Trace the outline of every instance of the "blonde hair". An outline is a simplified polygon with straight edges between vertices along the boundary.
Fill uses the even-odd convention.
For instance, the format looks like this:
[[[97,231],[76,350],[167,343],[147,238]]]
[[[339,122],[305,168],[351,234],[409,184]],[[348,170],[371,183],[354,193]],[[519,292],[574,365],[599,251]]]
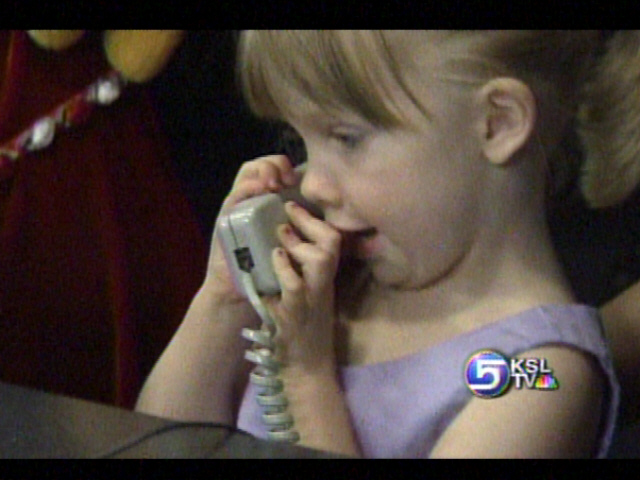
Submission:
[[[620,31],[611,37],[605,46],[603,54],[583,88],[583,99],[578,116],[578,132],[584,146],[584,158],[581,180],[581,189],[588,202],[595,207],[606,207],[621,202],[631,194],[640,181],[640,31]]]
[[[289,100],[291,92],[297,92],[316,106],[329,112],[346,108],[357,112],[376,125],[388,127],[401,122],[401,113],[390,108],[386,101],[385,90],[391,83],[391,79],[402,86],[403,82],[394,59],[381,32],[347,31],[297,31],[266,31],[244,32],[240,39],[238,71],[245,98],[252,109],[257,115],[268,118],[282,119],[296,114]]]
[[[639,54],[640,36],[635,32],[617,34],[608,44],[603,54],[598,55],[604,43],[599,31],[482,31],[434,32],[334,31],[266,31],[244,32],[240,38],[238,54],[238,73],[245,99],[256,114],[263,117],[281,119],[294,117],[296,105],[291,102],[292,91],[325,111],[350,109],[376,125],[389,127],[403,123],[403,112],[391,102],[390,89],[399,90],[428,117],[429,113],[407,85],[407,72],[418,66],[427,54],[447,68],[433,68],[429,73],[435,78],[454,83],[476,85],[497,76],[511,76],[525,82],[535,95],[539,112],[536,136],[542,143],[551,173],[551,191],[559,191],[581,174],[580,185],[589,204],[595,207],[607,206],[625,199],[640,181],[640,67]]]

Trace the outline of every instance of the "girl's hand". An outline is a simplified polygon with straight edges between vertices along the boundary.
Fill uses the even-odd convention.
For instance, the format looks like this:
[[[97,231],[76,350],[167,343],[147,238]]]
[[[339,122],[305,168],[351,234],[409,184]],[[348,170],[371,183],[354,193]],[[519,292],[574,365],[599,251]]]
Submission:
[[[299,182],[298,174],[294,170],[287,157],[283,155],[272,155],[263,157],[244,163],[241,167],[235,179],[231,190],[222,205],[218,218],[230,212],[234,206],[243,200],[266,193],[277,192],[286,186],[293,186]],[[205,283],[216,292],[218,296],[232,302],[243,301],[244,297],[236,290],[218,239],[217,225],[213,235]]]
[[[281,287],[281,295],[264,299],[276,323],[276,334],[274,338],[276,358],[281,362],[282,378],[299,379],[307,374],[336,376],[336,357],[334,345],[334,330],[336,321],[334,285],[340,254],[341,234],[323,221],[314,217],[301,207],[290,201],[285,207],[292,224],[301,234],[297,233],[291,225],[282,225],[277,233],[284,248],[273,250],[273,266]]]

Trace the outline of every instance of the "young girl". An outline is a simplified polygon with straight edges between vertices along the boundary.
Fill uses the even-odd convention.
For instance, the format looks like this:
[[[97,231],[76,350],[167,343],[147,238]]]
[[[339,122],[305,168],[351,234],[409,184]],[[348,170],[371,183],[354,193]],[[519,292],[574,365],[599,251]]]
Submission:
[[[238,65],[248,103],[259,115],[286,121],[305,140],[307,168],[301,180],[286,156],[275,155],[244,163],[220,214],[228,213],[240,200],[300,183],[303,195],[323,210],[322,221],[294,204],[285,206],[291,225],[282,225],[278,232],[282,247],[274,250],[272,261],[283,293],[263,299],[276,322],[275,351],[288,404],[301,445],[364,457],[571,457],[605,456],[611,436],[618,399],[618,388],[596,310],[576,304],[552,248],[544,212],[549,193],[571,177],[575,166],[563,150],[574,129],[582,90],[594,62],[606,54],[600,33],[495,31],[450,32],[396,31],[262,31],[242,33]],[[179,331],[157,364],[139,398],[138,410],[184,420],[206,420],[235,424],[255,435],[265,436],[253,385],[247,386],[247,374],[252,365],[242,359],[249,344],[241,338],[242,327],[258,328],[259,320],[248,301],[235,290],[218,243],[214,239],[207,276]],[[464,380],[469,357],[483,348],[516,358],[544,358],[560,388],[553,390],[512,389],[492,399],[474,395]],[[609,202],[614,193],[602,179],[606,162],[617,165],[608,153],[587,158],[586,191]],[[601,115],[595,102],[579,111],[585,135]],[[615,107],[609,97],[603,106]]]

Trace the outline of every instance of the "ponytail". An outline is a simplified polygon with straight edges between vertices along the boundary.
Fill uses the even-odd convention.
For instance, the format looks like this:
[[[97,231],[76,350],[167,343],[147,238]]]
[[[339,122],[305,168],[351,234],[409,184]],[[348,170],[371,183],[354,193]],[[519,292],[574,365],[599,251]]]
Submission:
[[[612,206],[623,201],[633,192],[640,182],[640,31],[618,31],[607,39],[581,92],[582,96],[577,117],[577,129],[584,155],[580,180],[580,186],[587,203],[594,208],[600,208]]]

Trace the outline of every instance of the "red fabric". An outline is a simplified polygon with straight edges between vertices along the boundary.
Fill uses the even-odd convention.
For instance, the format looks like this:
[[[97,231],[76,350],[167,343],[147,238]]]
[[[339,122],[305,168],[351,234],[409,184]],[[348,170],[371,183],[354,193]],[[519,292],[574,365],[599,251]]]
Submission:
[[[130,86],[114,105],[96,108],[86,123],[58,134],[50,147],[22,158],[16,163],[13,176],[0,182],[0,380],[131,408],[144,379],[178,326],[205,273],[207,249],[196,219],[177,180],[171,174],[167,145],[156,122],[143,86]],[[23,32],[0,32],[0,61],[5,60],[0,79],[0,143],[9,139],[108,70],[98,35],[90,36],[69,50],[54,53],[37,48]]]

